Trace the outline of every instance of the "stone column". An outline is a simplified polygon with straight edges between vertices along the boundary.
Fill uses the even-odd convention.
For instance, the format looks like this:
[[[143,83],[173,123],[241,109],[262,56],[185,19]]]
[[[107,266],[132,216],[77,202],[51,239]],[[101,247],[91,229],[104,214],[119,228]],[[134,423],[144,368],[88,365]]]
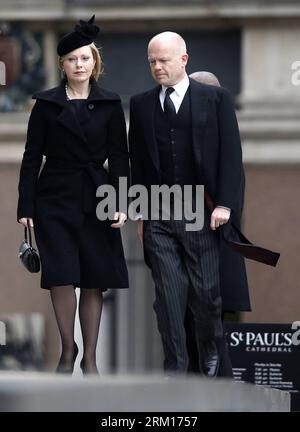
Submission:
[[[299,26],[289,25],[287,21],[274,21],[270,24],[267,20],[266,24],[251,21],[252,23],[245,23],[242,38],[242,86],[239,101],[241,108],[238,114],[243,146],[244,162],[249,163],[300,163],[299,137],[300,133],[300,86],[293,85],[292,80],[293,71],[292,64],[300,58],[299,48],[300,32]]]
[[[242,40],[242,88],[240,102],[245,110],[253,108],[257,109],[261,108],[265,110],[278,111],[287,113],[300,112],[300,87],[295,87],[292,83],[291,79],[293,71],[291,69],[293,61],[300,60],[299,45],[300,35],[300,30],[299,26],[277,23],[273,21],[271,25],[262,23],[258,25],[252,24],[244,26]]]
[[[53,28],[47,28],[43,36],[43,47],[45,55],[44,58],[45,65],[44,65],[47,72],[46,75],[47,82],[45,84],[45,88],[50,88],[55,87],[58,83],[59,76],[58,67],[57,56],[56,52],[57,40],[56,35]]]

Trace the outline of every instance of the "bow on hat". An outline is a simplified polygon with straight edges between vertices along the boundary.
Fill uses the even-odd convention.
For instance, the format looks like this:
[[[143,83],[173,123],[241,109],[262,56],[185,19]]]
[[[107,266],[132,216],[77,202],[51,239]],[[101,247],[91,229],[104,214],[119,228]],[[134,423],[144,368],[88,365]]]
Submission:
[[[82,20],[79,21],[79,24],[76,24],[73,32],[69,33],[62,38],[59,42],[57,48],[57,55],[61,56],[65,55],[74,50],[83,46],[91,44],[96,38],[100,30],[98,26],[94,24],[95,18],[94,14],[87,22]]]
[[[95,39],[99,31],[99,27],[94,24],[95,19],[95,15],[93,15],[87,22],[83,20],[80,20],[78,25],[77,23],[74,30],[82,35],[83,37]]]

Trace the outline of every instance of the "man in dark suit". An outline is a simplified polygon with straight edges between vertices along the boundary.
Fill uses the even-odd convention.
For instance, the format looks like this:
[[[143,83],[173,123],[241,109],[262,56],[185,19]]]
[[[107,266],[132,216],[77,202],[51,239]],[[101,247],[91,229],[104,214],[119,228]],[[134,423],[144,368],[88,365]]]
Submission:
[[[219,278],[220,254],[220,243],[219,228],[228,222],[232,215],[240,212],[241,188],[243,173],[241,147],[237,122],[229,92],[225,89],[201,84],[189,79],[185,71],[188,58],[185,42],[179,34],[165,31],[151,39],[148,48],[148,57],[153,78],[160,86],[131,98],[129,140],[131,157],[132,183],[144,185],[149,192],[152,185],[203,185],[214,203],[212,213],[205,205],[203,229],[196,231],[186,231],[186,219],[176,220],[171,207],[169,220],[138,220],[138,236],[143,239],[145,258],[151,269],[156,291],[155,310],[165,355],[164,368],[169,373],[187,371],[189,362],[184,321],[187,308],[192,311],[197,348],[199,355],[199,370],[209,376],[216,376],[220,364],[228,354],[225,345],[221,319],[222,303]]]

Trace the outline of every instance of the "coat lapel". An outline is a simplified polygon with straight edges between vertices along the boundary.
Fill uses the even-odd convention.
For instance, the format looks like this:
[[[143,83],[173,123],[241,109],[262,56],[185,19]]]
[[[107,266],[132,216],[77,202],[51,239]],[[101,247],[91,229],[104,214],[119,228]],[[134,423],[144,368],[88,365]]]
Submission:
[[[73,107],[65,107],[61,112],[57,119],[59,123],[60,123],[72,133],[86,143],[86,139],[83,133],[76,115],[72,108]]]
[[[87,142],[82,132],[80,125],[74,112],[70,105],[66,99],[65,88],[65,80],[62,80],[61,84],[57,87],[49,90],[36,93],[33,98],[39,99],[51,102],[57,104],[63,108],[57,118],[58,122],[64,126],[67,129],[74,135],[85,142]]]
[[[191,79],[190,78],[191,100],[191,105],[192,127],[192,143],[195,160],[197,169],[200,169],[202,158],[201,154],[203,150],[204,144],[204,133],[206,125],[207,119],[207,96],[205,96],[201,90],[201,84],[198,83]]]
[[[62,80],[59,86],[49,90],[38,92],[32,97],[35,99],[39,99],[48,101],[57,104],[63,108],[57,119],[59,123],[67,129],[74,135],[86,143],[88,142],[82,131],[80,124],[74,111],[66,99],[65,88],[66,81]],[[118,96],[110,93],[107,93],[99,87],[97,83],[93,77],[90,81],[91,87],[90,94],[86,103],[93,102],[112,100],[119,100]]]
[[[141,117],[143,122],[143,128],[145,132],[146,142],[147,148],[150,155],[155,168],[159,171],[159,159],[157,143],[155,133],[155,121],[154,117],[156,104],[158,103],[159,99],[160,86],[158,86],[148,92],[145,99],[145,103],[142,107],[142,113]]]

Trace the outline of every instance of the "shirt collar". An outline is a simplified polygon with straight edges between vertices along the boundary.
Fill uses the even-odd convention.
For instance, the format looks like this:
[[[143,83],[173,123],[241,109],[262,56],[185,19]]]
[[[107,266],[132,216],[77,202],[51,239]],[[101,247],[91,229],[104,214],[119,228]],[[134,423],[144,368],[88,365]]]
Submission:
[[[187,75],[185,75],[183,79],[175,85],[169,87],[175,88],[174,89],[174,90],[179,97],[181,96],[182,97],[184,96],[190,84],[189,79]],[[163,95],[164,95],[168,87],[162,85],[162,89]]]

